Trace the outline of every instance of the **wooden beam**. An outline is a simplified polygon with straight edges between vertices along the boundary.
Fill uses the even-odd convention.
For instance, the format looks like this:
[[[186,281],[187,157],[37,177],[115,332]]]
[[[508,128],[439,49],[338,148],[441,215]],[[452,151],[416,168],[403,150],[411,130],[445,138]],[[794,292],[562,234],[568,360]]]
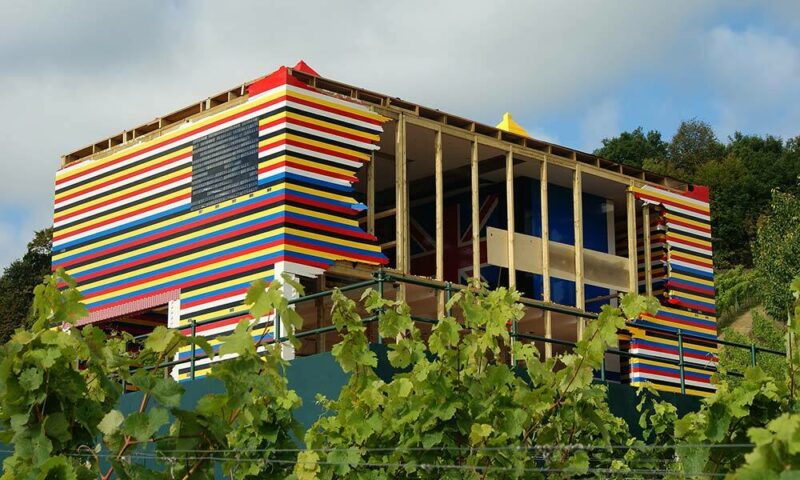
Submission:
[[[588,284],[615,291],[627,291],[628,265],[626,258],[607,253],[583,248],[584,264],[584,285]],[[541,255],[542,241],[538,236],[515,232],[516,262],[516,270],[541,275],[542,271]],[[549,240],[550,260],[550,276],[575,282],[575,246]],[[486,230],[487,256],[486,263],[505,269],[508,268],[508,234],[506,230],[489,226]]]
[[[373,151],[367,170],[367,193],[366,197],[367,207],[367,233],[374,235],[375,233],[375,161],[376,159]]]
[[[628,240],[629,292],[638,293],[638,275],[637,252],[637,237],[635,196],[633,191],[628,189],[627,194],[627,232]]]
[[[442,134],[441,129],[437,129],[435,136],[435,227],[435,279],[439,281],[444,281],[444,250],[443,203],[444,194],[443,185],[443,157]],[[445,301],[444,292],[440,288],[437,292],[437,317],[443,317],[445,312]]]
[[[542,300],[545,302],[551,302],[549,238],[549,217],[548,194],[548,158],[546,155],[540,165],[540,191],[542,255],[542,271],[543,285]],[[552,339],[552,316],[551,311],[545,309],[544,314],[545,338]],[[552,358],[552,343],[546,341],[545,346],[545,358]]]
[[[642,209],[643,225],[643,249],[645,268],[645,287],[646,295],[651,296],[653,292],[652,287],[652,270],[651,237],[650,214],[650,204],[645,204]]]
[[[516,284],[516,273],[514,235],[515,229],[514,177],[513,149],[509,148],[506,157],[506,195],[507,213],[508,247],[508,280],[509,288],[515,288]]]
[[[406,153],[406,129],[405,114],[400,114],[397,124],[396,131],[395,160],[395,176],[396,210],[398,213],[395,218],[396,232],[395,244],[396,262],[396,269],[402,273],[406,273],[405,245],[406,227],[404,214],[406,198],[406,189],[407,185],[405,179]],[[405,300],[405,284],[401,283],[398,289],[397,299],[402,301]]]
[[[506,154],[506,194],[507,216],[507,241],[508,283],[509,289],[515,289],[516,285],[515,243],[515,215],[514,192],[514,173],[513,150],[510,145]],[[515,335],[518,333],[518,325],[516,320],[513,320],[511,332],[509,356],[510,354],[511,365],[516,365],[514,354],[514,350],[516,339]],[[488,231],[487,233],[487,257],[488,255]]]
[[[574,243],[575,280],[576,308],[585,311],[584,272],[583,237],[582,192],[582,177],[581,164],[577,164],[576,169],[573,173],[573,197]],[[585,327],[585,319],[581,317],[577,322],[577,337],[579,341],[583,338]]]
[[[478,166],[479,150],[479,144],[477,136],[474,136],[472,141],[471,160],[471,199],[472,227],[472,254],[473,278],[480,278],[480,225],[479,182],[479,170]]]
[[[540,161],[547,155],[549,163],[571,170],[575,168],[576,163],[572,158],[543,150],[538,150],[522,145],[512,144],[507,141],[484,135],[472,133],[465,127],[454,126],[431,119],[406,115],[407,122],[416,126],[432,130],[441,128],[444,134],[472,142],[476,137],[480,145],[506,150],[511,144],[515,154]],[[639,186],[648,185],[662,185],[662,183],[649,180],[642,180],[625,174],[618,169],[619,165],[614,162],[609,162],[599,167],[591,164],[583,164],[585,173],[612,181],[619,184],[628,185],[632,179],[635,185]],[[372,107],[376,112],[391,118],[397,118],[398,113],[394,108]],[[668,186],[675,192],[683,191],[684,183]]]

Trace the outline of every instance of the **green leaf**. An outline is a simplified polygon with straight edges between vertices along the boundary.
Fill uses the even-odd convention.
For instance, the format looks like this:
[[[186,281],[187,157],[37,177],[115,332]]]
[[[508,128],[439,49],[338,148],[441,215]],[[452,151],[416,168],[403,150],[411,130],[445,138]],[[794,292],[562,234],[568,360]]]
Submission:
[[[658,310],[660,305],[655,298],[629,293],[621,296],[620,306],[628,319],[633,320],[639,317],[643,313],[647,313],[654,315]]]
[[[174,330],[167,329],[166,327],[158,326],[149,334],[144,343],[144,348],[157,353],[164,353],[169,349],[174,347],[174,343],[176,336],[180,334]]]
[[[62,412],[56,412],[48,415],[44,421],[44,426],[45,432],[49,438],[57,440],[61,442],[67,442],[72,438],[69,430],[70,426],[64,413]]]
[[[411,392],[413,388],[413,383],[409,380],[405,378],[399,378],[394,382],[397,387],[397,394],[399,398],[404,398],[408,397]]]
[[[213,348],[209,342],[205,337],[201,336],[194,336],[193,339],[195,347],[200,347],[208,358],[214,358],[214,352]]]
[[[287,308],[282,312],[281,316],[281,320],[284,327],[286,331],[292,332],[301,329],[303,325],[303,317],[292,308]]]
[[[284,284],[289,286],[294,289],[297,296],[304,296],[304,288],[301,283],[296,280],[294,275],[286,272],[282,272],[281,277]]]
[[[122,413],[118,410],[113,409],[109,411],[103,418],[97,426],[98,430],[105,435],[109,436],[116,432],[125,419]]]
[[[28,368],[22,372],[19,378],[19,383],[25,390],[29,391],[33,391],[39,388],[43,381],[43,371],[39,369],[35,368]]]
[[[220,355],[234,354],[241,355],[248,353],[255,354],[255,346],[251,331],[249,320],[243,318],[237,325],[233,333],[229,335],[220,338],[221,346],[219,350]]]
[[[469,439],[472,445],[476,445],[483,442],[494,430],[492,426],[487,424],[472,424],[470,431]]]
[[[150,393],[159,403],[168,408],[177,408],[180,404],[182,396],[185,391],[184,387],[179,384],[173,379],[171,377],[167,378],[157,378],[153,387]]]
[[[140,389],[140,390],[153,396],[153,398],[167,408],[177,408],[179,404],[185,389],[172,378],[162,376],[161,372],[156,370],[151,370],[139,369],[129,378],[129,382]]]
[[[265,281],[261,279],[258,279],[253,282],[247,292],[245,298],[244,303],[250,306],[250,314],[257,320],[271,312],[274,307],[269,301],[269,299],[266,293],[267,285]]]
[[[334,465],[334,471],[339,475],[345,475],[351,471],[353,466],[357,465],[360,461],[361,455],[358,449],[354,447],[351,447],[346,449],[338,449],[328,452],[326,461]]]
[[[66,457],[60,455],[58,456],[50,457],[41,464],[38,469],[38,480],[77,480],[78,478],[75,469],[71,463]]]
[[[709,408],[708,423],[706,427],[706,437],[713,442],[718,442],[722,440],[727,432],[731,422],[731,418],[725,406],[726,405],[715,403]]]
[[[316,480],[320,469],[317,462],[320,460],[319,455],[313,451],[303,451],[299,453],[295,467],[294,474],[298,480]]]
[[[570,456],[565,467],[566,470],[575,473],[583,473],[587,471],[589,467],[589,458],[588,453],[584,450],[579,450]]]
[[[127,434],[139,441],[145,441],[151,438],[168,420],[168,414],[166,410],[162,408],[155,407],[143,413],[136,412],[128,416],[124,421],[122,425],[122,430]]]

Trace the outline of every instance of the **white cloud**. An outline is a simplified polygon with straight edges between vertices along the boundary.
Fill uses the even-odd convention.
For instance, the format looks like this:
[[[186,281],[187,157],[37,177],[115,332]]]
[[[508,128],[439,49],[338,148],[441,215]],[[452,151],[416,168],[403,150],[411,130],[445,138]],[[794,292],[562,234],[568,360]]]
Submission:
[[[87,1],[67,5],[60,1],[20,2],[0,0],[4,13],[0,21],[0,104],[6,114],[0,117],[0,210],[13,209],[36,221],[46,221],[51,213],[53,179],[59,155],[193,102],[302,58],[323,75],[489,123],[497,122],[505,110],[537,126],[556,113],[581,111],[586,104],[595,104],[611,88],[641,71],[675,69],[701,36],[703,25],[722,3],[685,1],[663,3],[586,1],[579,4],[550,0],[534,2],[423,1],[395,2],[267,2],[251,0],[237,2]],[[600,101],[580,126],[588,150],[616,127],[613,109]],[[18,252],[27,240],[28,234],[16,241]],[[552,138],[532,127],[531,134]]]
[[[609,97],[588,108],[584,115],[580,127],[583,141],[582,150],[590,152],[601,146],[603,139],[614,136],[620,132],[620,114],[618,101]]]
[[[752,29],[735,31],[724,25],[711,30],[707,36],[706,55],[709,81],[716,96],[716,102],[720,118],[717,127],[722,136],[728,135],[737,130],[753,133],[774,133],[790,136],[800,134],[800,112],[797,108],[800,102],[800,46],[781,36]]]

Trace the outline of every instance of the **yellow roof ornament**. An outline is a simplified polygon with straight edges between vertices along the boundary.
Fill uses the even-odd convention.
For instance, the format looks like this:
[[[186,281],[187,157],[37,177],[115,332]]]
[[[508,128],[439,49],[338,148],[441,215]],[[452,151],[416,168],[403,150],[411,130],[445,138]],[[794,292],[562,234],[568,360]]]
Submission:
[[[524,128],[514,121],[510,113],[508,112],[503,114],[503,118],[501,122],[495,126],[497,128],[509,132],[525,136],[529,136],[528,132]]]

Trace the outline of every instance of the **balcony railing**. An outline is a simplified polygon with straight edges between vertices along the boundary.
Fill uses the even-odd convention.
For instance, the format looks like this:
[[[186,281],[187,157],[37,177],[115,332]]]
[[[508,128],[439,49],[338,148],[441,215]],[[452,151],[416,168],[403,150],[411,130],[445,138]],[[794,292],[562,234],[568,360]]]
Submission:
[[[648,325],[644,326],[630,320],[626,326],[675,336],[678,347],[678,360],[616,349],[607,349],[605,354],[628,359],[637,359],[654,361],[678,367],[680,374],[680,392],[686,394],[686,366],[694,369],[717,372],[714,366],[684,361],[684,341],[693,340],[746,350],[750,355],[751,366],[756,366],[758,353],[780,356],[786,356],[785,352],[759,346],[755,344],[746,344],[699,336],[681,329],[672,329]],[[444,292],[445,306],[453,293],[468,287],[462,285],[397,274],[383,270],[376,270],[372,279],[353,283],[339,288],[340,292],[349,292],[373,287],[383,296],[386,284],[401,284],[418,286]],[[519,302],[528,307],[577,317],[588,320],[597,319],[597,314],[566,306],[521,297]],[[516,320],[511,323],[510,337],[515,341],[532,341],[572,348],[577,345],[573,341],[526,333],[518,333]],[[196,345],[192,344],[189,359],[172,360],[149,368],[169,368],[179,365],[190,364],[189,379],[195,379],[197,362],[208,357],[204,353],[198,354]],[[289,305],[297,305],[330,297],[334,290],[326,290],[288,300]],[[299,339],[319,336],[336,330],[336,326],[329,325],[298,332],[293,336]],[[276,312],[272,344],[288,341],[289,337],[281,334],[281,322]],[[188,327],[192,337],[196,335],[198,328],[219,321],[214,319],[199,322],[191,319]],[[435,318],[412,315],[412,321],[432,325],[439,321]],[[370,324],[379,320],[380,314],[362,317],[363,324]],[[604,361],[599,373],[599,379],[603,382],[607,381],[607,369]],[[735,377],[742,377],[744,373],[730,370],[725,374]],[[136,341],[142,341],[147,335],[135,336]],[[382,339],[377,334],[376,343],[382,343]],[[513,357],[509,356],[509,361],[513,363]],[[446,315],[450,316],[450,311],[446,311]]]

